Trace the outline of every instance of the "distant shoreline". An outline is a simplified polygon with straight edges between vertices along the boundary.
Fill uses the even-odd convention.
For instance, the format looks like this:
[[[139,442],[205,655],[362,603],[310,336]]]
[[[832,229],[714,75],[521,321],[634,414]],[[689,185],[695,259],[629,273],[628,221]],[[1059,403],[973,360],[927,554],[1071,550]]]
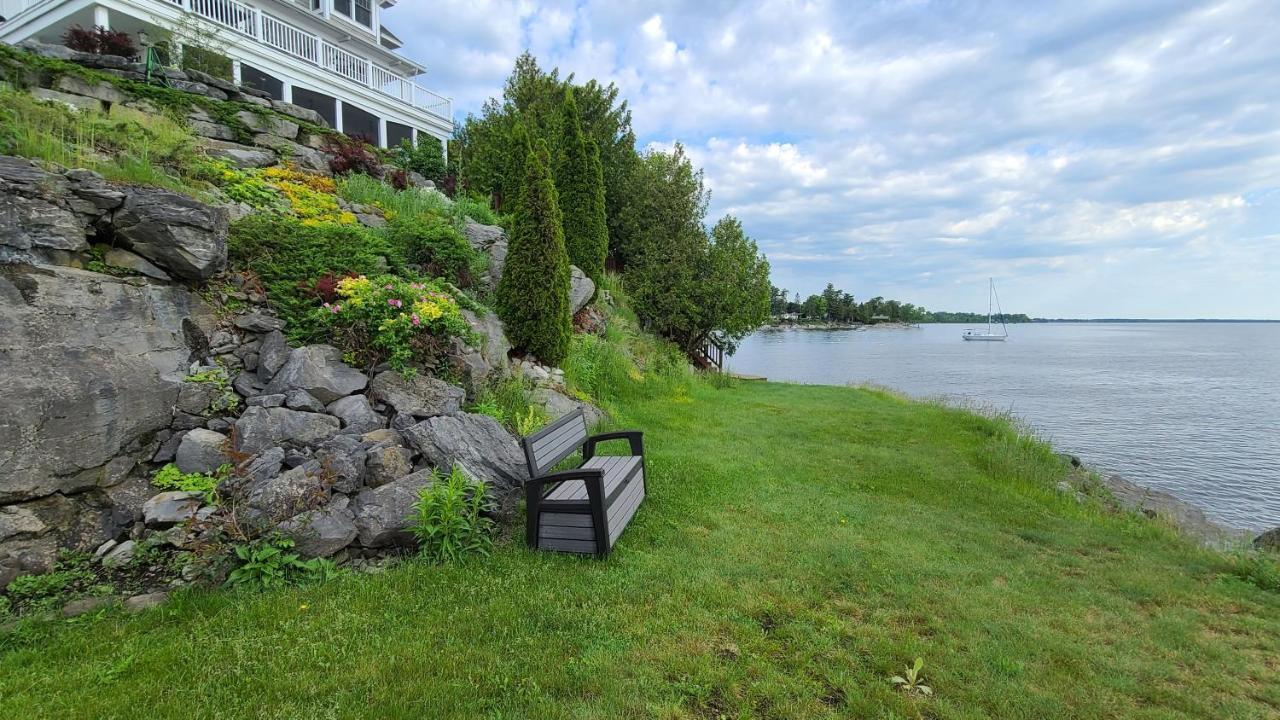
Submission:
[[[1157,319],[1123,318],[1068,319],[1060,318],[1035,318],[1027,322],[1009,322],[1008,325],[1039,324],[1280,324],[1280,319]],[[955,322],[946,323],[932,322],[906,323],[900,322],[885,322],[872,324],[856,323],[812,322],[791,322],[779,323],[775,322],[762,326],[760,330],[778,330],[787,329],[810,330],[846,330],[880,328],[885,329],[898,329],[915,327],[925,325],[972,325],[975,323]]]

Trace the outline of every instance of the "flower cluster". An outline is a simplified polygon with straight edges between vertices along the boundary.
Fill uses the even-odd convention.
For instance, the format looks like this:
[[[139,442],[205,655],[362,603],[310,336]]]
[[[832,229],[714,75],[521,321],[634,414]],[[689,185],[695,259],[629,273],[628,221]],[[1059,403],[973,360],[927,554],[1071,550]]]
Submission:
[[[214,175],[214,180],[231,199],[246,203],[256,209],[283,212],[297,216],[305,225],[336,224],[352,225],[357,222],[356,215],[339,207],[336,195],[336,185],[331,178],[290,168],[274,167],[258,170],[240,170],[222,163]]]
[[[342,278],[337,282],[335,302],[325,302],[316,312],[317,319],[330,328],[335,341],[361,363],[374,364],[385,361],[398,370],[406,370],[411,361],[431,362],[447,344],[448,339],[455,336],[468,337],[471,331],[462,317],[456,300],[433,284],[409,281],[395,276],[367,277],[362,275]]]

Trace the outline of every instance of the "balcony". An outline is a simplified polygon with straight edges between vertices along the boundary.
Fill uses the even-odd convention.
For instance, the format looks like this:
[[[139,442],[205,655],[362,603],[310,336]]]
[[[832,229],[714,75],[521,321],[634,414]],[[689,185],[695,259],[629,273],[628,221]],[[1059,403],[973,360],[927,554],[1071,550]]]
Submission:
[[[372,89],[439,118],[452,122],[452,100],[436,93],[367,59],[352,53],[255,7],[235,0],[166,0],[174,5],[197,15],[212,23],[248,37],[296,59],[315,65],[349,80]]]

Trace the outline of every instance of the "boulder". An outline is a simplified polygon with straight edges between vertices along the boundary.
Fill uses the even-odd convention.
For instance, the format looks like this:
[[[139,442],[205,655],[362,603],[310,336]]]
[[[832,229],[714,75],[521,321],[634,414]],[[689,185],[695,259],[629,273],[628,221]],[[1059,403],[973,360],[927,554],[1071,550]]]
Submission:
[[[279,318],[256,311],[236,316],[232,322],[235,327],[254,333],[260,333],[279,332],[283,327],[284,323]]]
[[[163,604],[168,598],[168,592],[155,592],[132,596],[126,599],[123,604],[124,608],[127,612],[134,613],[140,612]]]
[[[124,269],[144,276],[163,281],[168,281],[172,278],[165,272],[139,255],[120,248],[112,248],[105,253],[104,262],[107,266]]]
[[[364,482],[366,475],[366,451],[361,441],[353,435],[344,434],[338,435],[327,441],[316,451],[315,456],[332,480],[332,491],[342,493],[352,493],[359,489]]]
[[[177,277],[190,280],[207,280],[224,268],[227,261],[227,246],[228,218],[225,209],[205,204],[183,195],[160,189],[136,187],[131,189],[122,206],[114,215],[113,226],[116,237],[126,243],[131,250],[155,263]]]
[[[197,120],[193,119],[186,122],[193,133],[198,136],[223,141],[234,141],[237,136],[236,131],[225,125],[219,123],[202,120]]]
[[[0,245],[23,250],[38,248],[72,251],[87,250],[88,225],[92,219],[74,211],[64,205],[63,200],[70,195],[69,183],[65,177],[44,171],[26,158],[0,156],[0,216],[5,220],[0,225]]]
[[[183,473],[213,473],[229,460],[226,451],[228,447],[228,438],[220,433],[201,428],[196,428],[187,433],[180,444],[176,454],[175,463]]]
[[[202,503],[202,494],[193,492],[169,491],[157,494],[146,502],[143,507],[143,515],[145,524],[149,527],[167,527],[194,518]]]
[[[328,128],[330,124],[317,111],[279,100],[271,100],[271,107],[278,112],[304,121],[321,127]]]
[[[287,342],[280,330],[272,330],[263,337],[259,350],[259,362],[257,374],[264,382],[269,382],[289,358],[290,351]]]
[[[319,462],[309,461],[299,466],[291,469],[274,478],[250,487],[247,502],[251,517],[265,518],[269,522],[278,522],[324,506],[329,497],[329,488],[324,479],[324,470]]]
[[[278,155],[273,150],[243,145],[236,143],[210,139],[206,139],[201,142],[206,154],[216,159],[224,159],[241,169],[269,167],[278,163]]]
[[[575,315],[588,304],[595,294],[595,284],[580,268],[570,265],[570,314]]]
[[[459,412],[466,395],[462,389],[430,376],[420,373],[407,377],[395,371],[379,373],[370,385],[369,394],[375,401],[385,403],[401,413],[423,418]]]
[[[525,459],[516,439],[491,417],[484,415],[463,413],[454,415],[432,417],[405,430],[404,434],[408,442],[422,453],[432,466],[446,470],[461,462],[468,470],[471,476],[486,483],[495,500],[505,509],[510,509],[518,492],[529,477]]]
[[[180,388],[175,406],[178,411],[191,415],[202,415],[208,412],[216,399],[221,396],[222,391],[216,384],[200,382],[184,382]]]
[[[1280,551],[1280,526],[1267,531],[1256,537],[1252,542],[1254,548],[1259,550],[1276,551]]]
[[[170,424],[191,352],[183,325],[212,327],[213,311],[196,295],[180,287],[148,284],[69,268],[0,265],[0,392],[6,410],[0,414],[0,503],[15,502],[60,492],[72,493],[94,487],[101,481],[104,469],[130,445],[146,441]]]
[[[86,112],[98,113],[104,110],[103,103],[96,99],[39,87],[33,87],[28,90],[29,94],[34,98],[41,101],[63,105],[70,109],[73,113]]]
[[[284,394],[273,394],[269,395],[260,395],[247,399],[247,406],[267,407],[268,408],[284,406],[287,396]]]
[[[489,259],[488,268],[488,280],[490,288],[496,288],[501,278],[508,247],[508,241],[504,230],[498,226],[489,226],[480,224],[468,219],[464,226],[464,235],[473,248],[488,255]]]
[[[353,542],[358,535],[353,513],[349,506],[349,498],[339,496],[323,507],[293,517],[277,526],[280,532],[294,540],[296,552],[304,558],[325,557],[333,555]]]
[[[352,395],[335,401],[327,406],[327,412],[341,420],[343,429],[355,433],[362,434],[385,426],[385,419],[374,411],[367,397],[363,395]]]
[[[107,81],[93,81],[74,74],[64,74],[57,77],[53,87],[57,90],[63,92],[95,99],[110,104],[123,103],[129,100],[129,96]]]
[[[6,587],[17,576],[27,574],[43,574],[52,570],[57,559],[59,545],[56,537],[48,535],[34,539],[0,542],[0,587]]]
[[[421,489],[431,484],[436,476],[431,470],[424,470],[406,476],[380,487],[361,491],[354,503],[354,516],[360,544],[365,547],[412,546],[415,541],[409,529],[414,504],[418,499]]]
[[[411,451],[398,445],[389,446],[370,449],[367,453],[365,466],[366,470],[364,481],[368,487],[376,488],[392,482],[412,472],[412,459],[413,455]]]
[[[588,428],[606,419],[606,414],[599,408],[589,403],[577,400],[553,388],[547,387],[539,387],[533,391],[533,400],[543,406],[551,420],[556,420],[576,410],[582,409]]]
[[[246,110],[236,114],[236,118],[251,130],[258,133],[266,133],[288,139],[296,139],[299,129],[299,125],[276,115],[265,113],[257,113]]]
[[[295,349],[291,352],[287,361],[274,376],[266,389],[267,393],[284,393],[297,389],[304,390],[322,403],[331,403],[338,399],[363,390],[368,383],[368,378],[361,372],[343,363],[340,350],[329,345],[315,345]]]
[[[132,561],[136,551],[136,543],[131,540],[128,540],[115,546],[103,555],[101,562],[104,567],[111,568],[117,568],[126,565]]]
[[[490,312],[479,314],[467,309],[461,309],[461,315],[471,329],[481,340],[480,353],[486,363],[492,368],[498,368],[505,369],[511,349],[511,345],[505,334],[505,329],[501,320],[496,313]]]
[[[63,606],[61,613],[64,618],[71,618],[104,609],[113,605],[119,600],[111,596],[93,596],[70,601]]]
[[[272,134],[264,133],[255,136],[254,141],[255,145],[271,149],[283,160],[288,160],[304,169],[323,174],[332,173],[327,158],[321,151],[300,144],[290,139],[284,138]]]
[[[325,412],[325,405],[304,390],[296,389],[288,392],[285,396],[285,406],[291,409],[304,411],[321,413]]]
[[[340,423],[338,419],[323,414],[303,412],[283,408],[249,407],[235,423],[235,435],[238,442],[237,451],[245,453],[259,453],[272,447],[285,445],[302,446],[315,445],[331,437],[339,431]]]

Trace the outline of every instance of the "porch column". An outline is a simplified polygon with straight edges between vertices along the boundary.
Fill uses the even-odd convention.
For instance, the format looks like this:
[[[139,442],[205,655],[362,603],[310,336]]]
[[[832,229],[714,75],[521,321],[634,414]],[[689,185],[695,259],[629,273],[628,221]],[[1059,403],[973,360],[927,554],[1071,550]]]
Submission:
[[[110,30],[110,20],[108,8],[99,5],[94,7],[93,13],[94,21],[94,25],[106,29]]]
[[[411,141],[412,145],[416,148],[418,143],[418,129],[415,127],[411,127]]]
[[[286,80],[282,80],[281,99],[284,102],[289,103],[293,103],[293,88],[292,83]]]
[[[232,80],[237,85],[242,85],[242,66],[241,61],[232,59]]]
[[[343,132],[343,103],[341,99],[335,98],[335,118],[334,129],[338,132]]]
[[[378,136],[377,141],[378,147],[384,148],[388,147],[387,121],[384,117],[378,117]]]

